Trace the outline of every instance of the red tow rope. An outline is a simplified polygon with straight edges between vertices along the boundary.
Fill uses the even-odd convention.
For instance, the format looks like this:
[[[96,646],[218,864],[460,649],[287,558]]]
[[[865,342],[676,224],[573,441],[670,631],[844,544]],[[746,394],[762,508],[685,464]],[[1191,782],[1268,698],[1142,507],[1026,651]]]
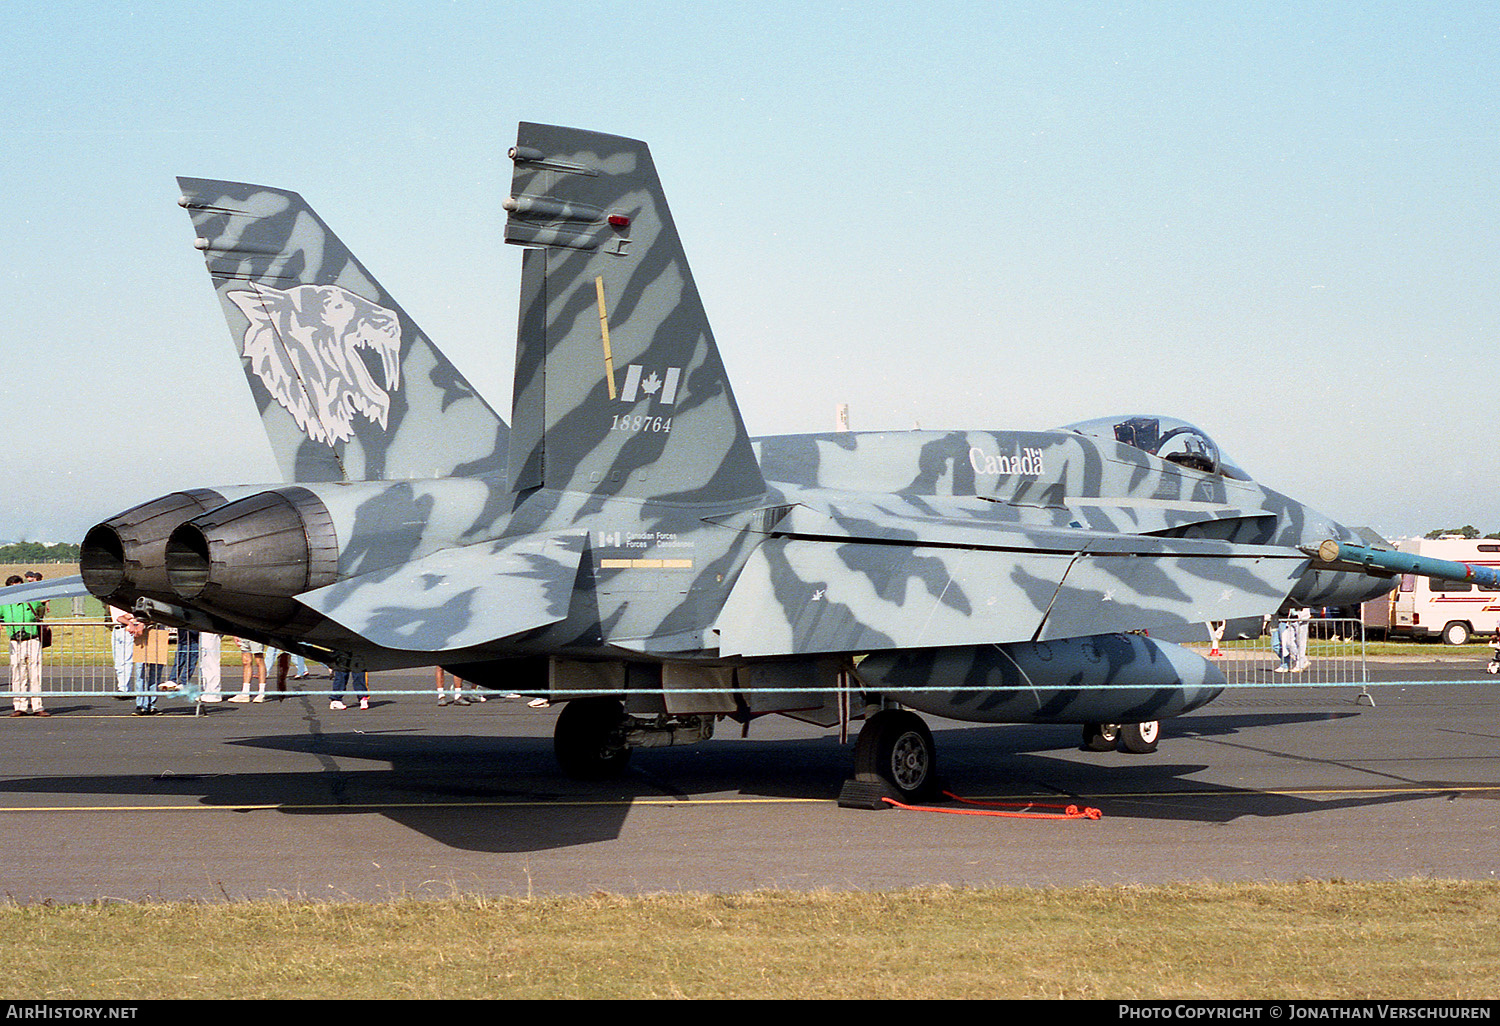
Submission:
[[[944,795],[956,802],[983,807],[987,810],[1014,809],[1024,810],[1035,809],[1050,809],[1063,810],[1058,812],[1006,811],[982,811],[978,809],[953,809],[906,804],[885,796],[882,801],[897,808],[913,811],[991,817],[1059,820],[1085,819],[1096,820],[1102,818],[1102,812],[1096,808],[1071,804],[1063,805],[1031,802],[1019,803],[1003,803],[966,799],[945,790]]]

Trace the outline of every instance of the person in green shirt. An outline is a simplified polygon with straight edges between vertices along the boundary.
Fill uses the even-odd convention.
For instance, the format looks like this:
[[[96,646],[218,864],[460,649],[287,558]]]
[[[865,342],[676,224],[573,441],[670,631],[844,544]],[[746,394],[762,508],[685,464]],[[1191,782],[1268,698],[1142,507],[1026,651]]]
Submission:
[[[10,646],[10,665],[13,706],[10,716],[36,715],[51,716],[43,707],[41,696],[41,623],[46,607],[46,602],[19,602],[0,606],[0,622],[6,623]],[[23,583],[21,576],[13,575],[5,582],[7,587]]]

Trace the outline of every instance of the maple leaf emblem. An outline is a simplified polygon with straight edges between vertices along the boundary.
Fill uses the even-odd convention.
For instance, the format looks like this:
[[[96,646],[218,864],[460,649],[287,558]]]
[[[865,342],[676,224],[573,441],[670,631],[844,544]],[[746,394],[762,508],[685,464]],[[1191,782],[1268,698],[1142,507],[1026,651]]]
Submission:
[[[643,391],[649,395],[654,395],[661,387],[661,381],[653,371],[648,377],[642,380],[640,386]]]

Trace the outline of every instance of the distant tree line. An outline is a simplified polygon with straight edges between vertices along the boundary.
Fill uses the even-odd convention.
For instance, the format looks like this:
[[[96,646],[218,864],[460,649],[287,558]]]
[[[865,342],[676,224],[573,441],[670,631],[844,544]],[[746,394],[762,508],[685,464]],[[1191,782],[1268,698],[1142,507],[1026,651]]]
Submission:
[[[1458,536],[1465,539],[1474,540],[1481,538],[1479,530],[1470,524],[1462,527],[1432,530],[1423,537],[1429,539],[1435,539],[1445,536]],[[1486,539],[1500,539],[1500,532],[1494,532],[1481,536]]]
[[[71,543],[48,544],[37,542],[17,542],[0,545],[0,563],[74,563],[79,561],[80,545]]]

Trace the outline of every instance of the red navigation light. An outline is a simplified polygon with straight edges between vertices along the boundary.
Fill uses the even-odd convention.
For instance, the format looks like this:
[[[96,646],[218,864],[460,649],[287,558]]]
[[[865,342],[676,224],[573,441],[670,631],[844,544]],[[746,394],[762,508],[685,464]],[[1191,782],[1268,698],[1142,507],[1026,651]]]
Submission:
[[[632,220],[629,216],[618,214],[610,214],[607,219],[610,226],[617,228],[625,228],[630,226]]]

